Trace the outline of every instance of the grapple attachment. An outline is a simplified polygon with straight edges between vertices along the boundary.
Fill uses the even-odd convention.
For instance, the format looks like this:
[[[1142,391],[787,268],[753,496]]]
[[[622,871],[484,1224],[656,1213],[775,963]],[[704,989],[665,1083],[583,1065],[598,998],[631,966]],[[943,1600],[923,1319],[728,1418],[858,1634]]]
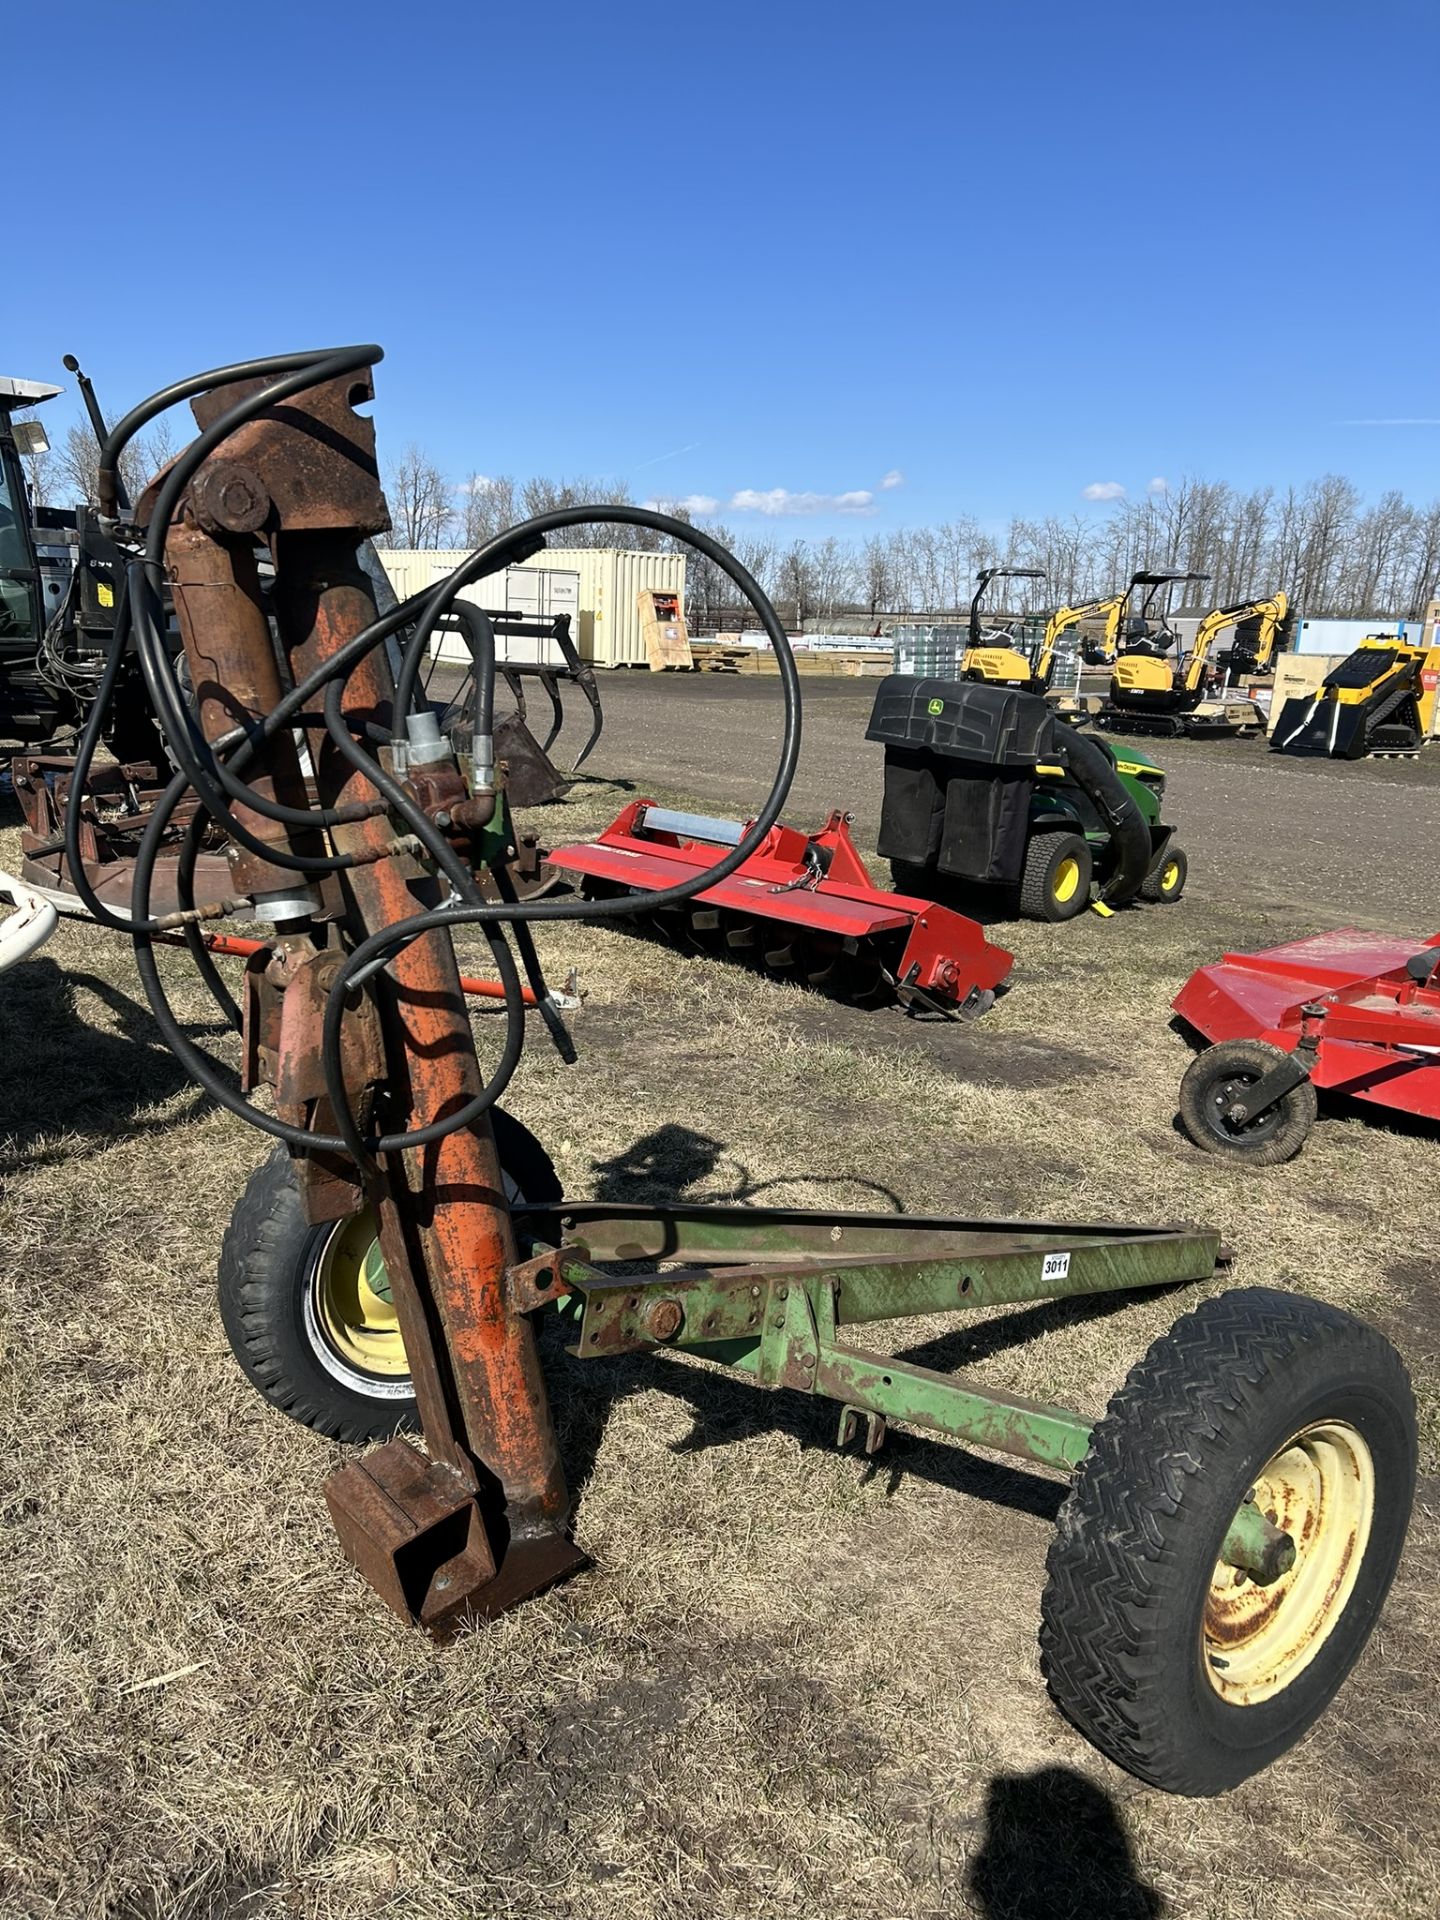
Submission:
[[[816,834],[779,824],[734,873],[680,906],[657,915],[654,930],[679,946],[751,961],[770,971],[866,1005],[898,1001],[910,1011],[975,1016],[986,1011],[1013,967],[1013,955],[988,940],[978,922],[929,901],[875,888],[849,833],[848,816],[836,810]],[[562,847],[549,854],[549,866],[578,879],[589,898],[665,890],[716,863],[747,831],[746,823],[671,811],[643,799],[629,804],[595,840]]]

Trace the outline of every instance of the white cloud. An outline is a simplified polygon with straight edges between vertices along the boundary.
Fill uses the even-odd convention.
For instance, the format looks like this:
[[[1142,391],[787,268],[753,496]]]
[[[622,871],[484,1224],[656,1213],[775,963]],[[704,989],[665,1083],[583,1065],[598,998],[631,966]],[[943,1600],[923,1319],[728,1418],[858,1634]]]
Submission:
[[[459,484],[458,491],[461,495],[478,495],[491,485],[490,477],[479,474],[475,474],[468,480]]]
[[[670,498],[648,499],[641,504],[647,509],[657,511],[672,511],[677,507],[686,510],[695,518],[704,518],[712,516],[718,511],[721,502],[715,497],[696,493],[678,499]]]
[[[1093,482],[1083,488],[1082,497],[1088,501],[1108,502],[1124,499],[1127,489],[1117,481]]]
[[[1156,476],[1149,481],[1146,492],[1152,496],[1162,496],[1169,493],[1168,480],[1162,476]]]
[[[880,484],[883,490],[890,490],[901,486],[904,482],[904,474],[898,469],[891,469],[883,478]]]
[[[855,490],[834,494],[805,491],[797,492],[778,487],[767,490],[740,489],[730,498],[729,509],[735,512],[756,512],[770,517],[825,514],[866,515],[874,512],[874,493],[868,490]]]

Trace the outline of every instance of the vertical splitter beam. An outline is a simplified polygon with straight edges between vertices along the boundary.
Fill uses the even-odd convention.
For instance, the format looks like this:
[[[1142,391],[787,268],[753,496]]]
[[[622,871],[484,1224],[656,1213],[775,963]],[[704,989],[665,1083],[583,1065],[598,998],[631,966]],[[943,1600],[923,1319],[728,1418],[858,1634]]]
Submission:
[[[584,1563],[565,1533],[568,1499],[531,1322],[507,1309],[501,1279],[516,1255],[492,1131],[487,1119],[419,1152],[390,1156],[372,1195],[431,1460],[397,1440],[332,1474],[326,1497],[346,1551],[396,1611],[442,1633],[466,1615],[497,1612]],[[373,424],[353,411],[369,384],[351,377],[311,390],[232,435],[221,455],[256,484],[268,506],[261,530],[275,560],[274,610],[293,676],[304,678],[377,617],[370,584],[355,556],[362,538],[389,525],[375,464]],[[386,1123],[410,1130],[452,1113],[475,1096],[481,1078],[451,939],[436,932],[401,949],[374,984],[387,1060]],[[372,856],[340,876],[343,923],[349,945],[440,901],[439,884],[406,855],[373,856],[393,841],[394,823],[374,814],[330,829],[335,850]],[[316,725],[307,732],[320,804],[328,808],[374,801],[371,786]],[[390,719],[393,687],[383,647],[371,653],[346,684],[345,713],[356,720]],[[212,395],[195,406],[203,427],[216,408]]]

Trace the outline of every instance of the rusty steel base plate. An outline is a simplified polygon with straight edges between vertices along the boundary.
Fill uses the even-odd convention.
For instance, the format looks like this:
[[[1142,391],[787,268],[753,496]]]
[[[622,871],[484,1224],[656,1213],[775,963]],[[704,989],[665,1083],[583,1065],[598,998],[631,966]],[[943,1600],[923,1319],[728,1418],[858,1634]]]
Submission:
[[[563,1533],[546,1533],[494,1546],[476,1497],[453,1470],[428,1459],[405,1440],[395,1439],[331,1473],[324,1486],[325,1499],[344,1553],[396,1615],[445,1641],[468,1619],[490,1619],[589,1565],[588,1557]]]

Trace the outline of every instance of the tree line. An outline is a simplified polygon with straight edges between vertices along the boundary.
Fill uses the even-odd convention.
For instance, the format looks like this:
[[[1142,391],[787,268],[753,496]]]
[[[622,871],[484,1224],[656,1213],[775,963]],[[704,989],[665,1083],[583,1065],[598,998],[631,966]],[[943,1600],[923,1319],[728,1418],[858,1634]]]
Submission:
[[[1285,589],[1308,615],[1418,617],[1440,589],[1440,501],[1417,507],[1393,489],[1368,506],[1350,480],[1330,474],[1301,487],[1238,490],[1220,482],[1187,479],[1096,515],[1012,520],[1000,539],[970,516],[857,538],[783,539],[768,529],[746,535],[709,520],[703,529],[742,560],[793,626],[836,618],[929,614],[941,621],[964,613],[982,566],[1043,568],[1045,580],[1006,582],[993,601],[1013,612],[1086,602],[1113,592],[1136,571],[1171,568],[1210,576],[1178,597],[1208,604],[1231,603]],[[623,482],[473,477],[457,489],[413,446],[387,477],[396,545],[475,547],[521,518],[561,507],[632,501]],[[739,613],[743,597],[713,561],[688,552],[687,597],[692,625],[724,625]],[[601,525],[567,532],[564,544],[666,547],[670,541],[632,526]],[[687,522],[685,508],[656,503]]]
[[[1329,474],[1302,487],[1238,490],[1220,482],[1187,479],[1102,514],[1012,520],[1000,539],[970,516],[856,538],[784,539],[768,527],[747,535],[707,520],[703,530],[738,557],[793,627],[845,617],[876,621],[921,613],[945,621],[964,613],[982,566],[1043,568],[1045,580],[1005,582],[993,605],[1015,612],[1089,601],[1113,592],[1138,570],[1172,567],[1210,576],[1182,597],[1213,605],[1286,590],[1308,615],[1418,617],[1440,589],[1440,501],[1417,507],[1393,489],[1368,506],[1348,479]],[[476,548],[518,521],[561,508],[634,502],[625,483],[597,478],[561,479],[471,475],[459,486],[413,444],[385,474],[396,547]],[[28,462],[36,500],[94,498],[96,449],[90,429],[72,425],[58,448]],[[744,597],[714,561],[687,548],[687,611],[696,627],[725,626],[741,618]],[[603,522],[568,530],[555,544],[667,549],[671,540],[648,529]],[[164,419],[126,453],[124,475],[132,496],[173,451]],[[658,506],[689,523],[689,511],[661,500]]]

